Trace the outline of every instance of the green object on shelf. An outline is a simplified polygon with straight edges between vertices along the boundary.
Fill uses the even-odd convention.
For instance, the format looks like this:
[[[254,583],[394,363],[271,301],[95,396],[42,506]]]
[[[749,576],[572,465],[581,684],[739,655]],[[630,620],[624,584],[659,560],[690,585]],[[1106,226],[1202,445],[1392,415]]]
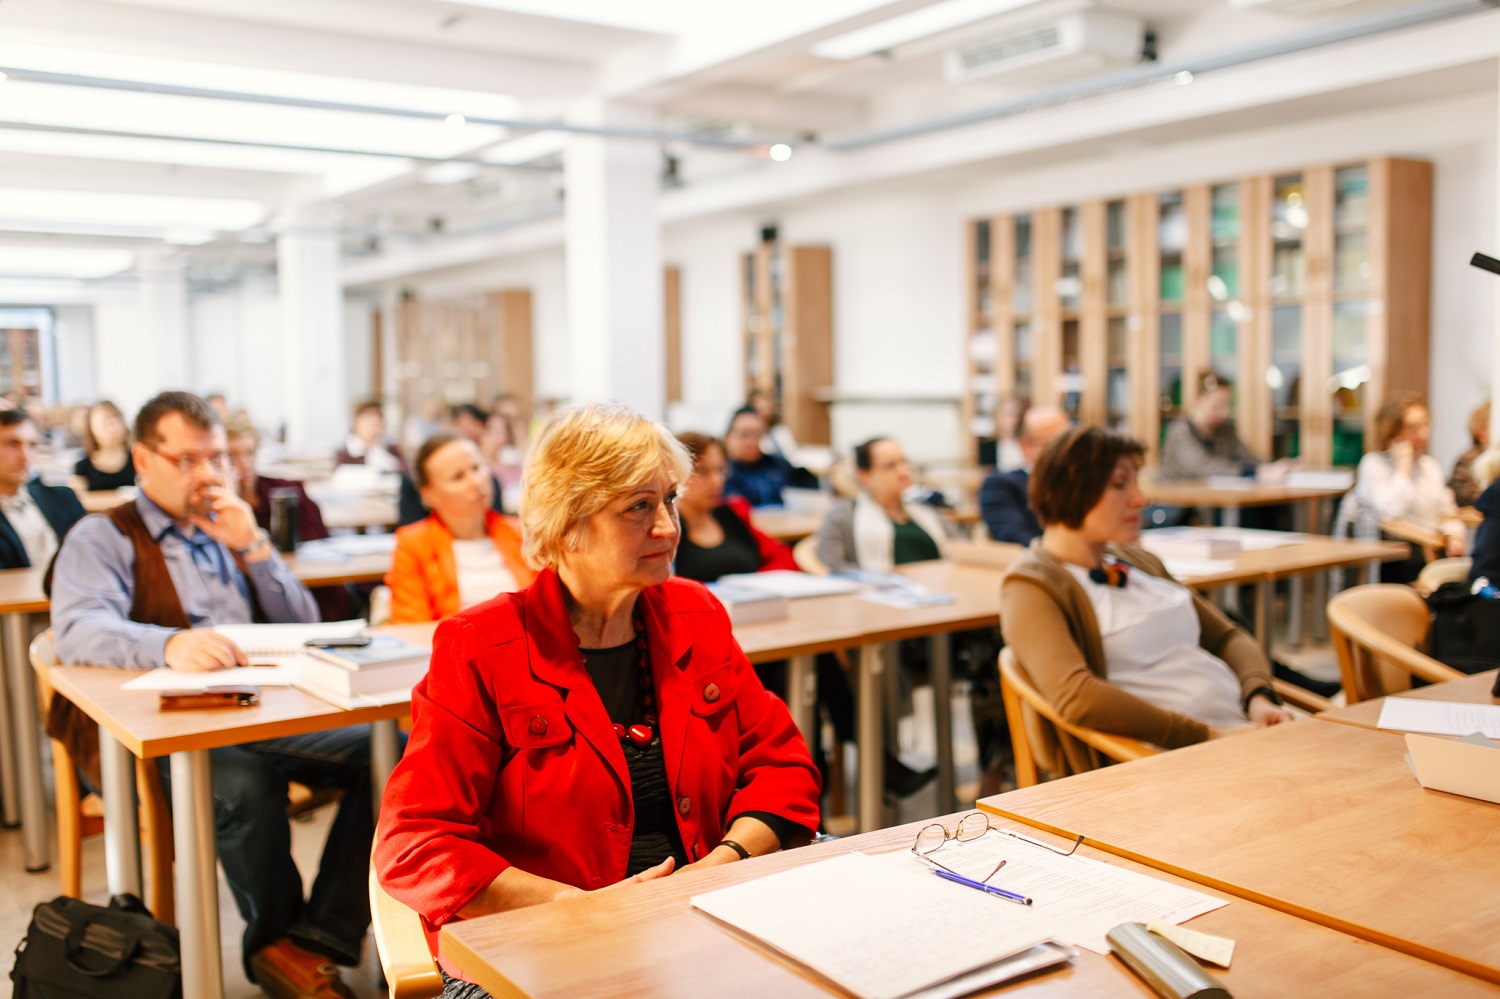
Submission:
[[[1183,297],[1183,270],[1180,264],[1163,266],[1160,273],[1160,296],[1163,301],[1181,301]]]
[[[1357,466],[1364,453],[1364,437],[1363,430],[1335,425],[1333,435],[1332,464],[1336,466]]]

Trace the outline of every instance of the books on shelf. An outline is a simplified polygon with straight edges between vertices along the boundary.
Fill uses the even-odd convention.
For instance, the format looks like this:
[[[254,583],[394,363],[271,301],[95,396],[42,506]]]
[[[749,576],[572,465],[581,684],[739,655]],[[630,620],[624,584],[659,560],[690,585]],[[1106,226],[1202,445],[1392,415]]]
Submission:
[[[786,597],[769,592],[729,582],[721,581],[707,584],[707,588],[720,602],[728,613],[733,626],[739,626],[785,619],[789,613],[789,603]]]
[[[386,635],[375,635],[368,646],[336,649],[312,647],[296,663],[299,682],[313,685],[343,696],[363,695],[381,691],[409,689],[425,675],[430,657],[429,649]]]

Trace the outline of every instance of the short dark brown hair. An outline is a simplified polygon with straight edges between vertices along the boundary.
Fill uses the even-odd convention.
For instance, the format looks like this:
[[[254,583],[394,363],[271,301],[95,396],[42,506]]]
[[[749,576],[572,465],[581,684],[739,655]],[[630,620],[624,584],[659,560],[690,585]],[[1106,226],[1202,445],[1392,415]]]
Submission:
[[[853,453],[856,469],[860,471],[870,471],[873,465],[873,446],[894,439],[887,436],[877,436],[855,446]]]
[[[1405,414],[1412,407],[1420,407],[1431,413],[1425,398],[1421,393],[1411,391],[1402,391],[1386,402],[1379,410],[1376,417],[1376,429],[1377,451],[1387,451],[1395,439],[1402,431]]]
[[[412,479],[418,489],[424,488],[428,483],[426,467],[429,460],[436,451],[450,443],[461,440],[468,442],[468,438],[452,433],[439,433],[425,440],[418,450],[411,468]]]
[[[677,439],[687,451],[695,467],[701,462],[703,457],[710,448],[717,448],[723,455],[725,447],[720,439],[703,433],[689,431],[677,434]]]
[[[171,413],[178,413],[190,424],[202,430],[211,430],[222,422],[217,411],[205,400],[191,393],[180,391],[167,391],[159,394],[147,402],[137,414],[134,429],[134,440],[148,446],[158,444],[161,439],[157,431],[160,420]]]
[[[0,409],[0,428],[15,426],[30,421],[31,417],[23,410],[10,408]]]
[[[354,418],[357,419],[365,413],[373,411],[380,415],[384,418],[384,410],[382,405],[379,401],[373,400],[366,400],[357,404],[354,409]]]
[[[1119,461],[1123,458],[1133,459],[1139,466],[1145,455],[1144,445],[1129,436],[1098,427],[1074,427],[1054,439],[1040,452],[1030,476],[1029,498],[1032,509],[1042,525],[1057,524],[1077,530],[1104,493]]]

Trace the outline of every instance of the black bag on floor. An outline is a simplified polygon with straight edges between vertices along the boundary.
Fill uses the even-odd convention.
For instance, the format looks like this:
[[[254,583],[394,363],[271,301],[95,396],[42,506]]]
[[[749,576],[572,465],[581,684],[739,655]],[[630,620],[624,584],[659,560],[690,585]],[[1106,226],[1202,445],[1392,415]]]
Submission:
[[[1431,657],[1462,671],[1473,674],[1500,667],[1500,599],[1489,599],[1471,594],[1467,582],[1450,582],[1442,585],[1427,598],[1433,618],[1428,644]]]
[[[131,895],[116,895],[107,908],[64,896],[36,906],[26,937],[18,945],[11,977],[14,984],[14,999],[180,999],[181,973],[178,929],[155,920],[138,899]]]

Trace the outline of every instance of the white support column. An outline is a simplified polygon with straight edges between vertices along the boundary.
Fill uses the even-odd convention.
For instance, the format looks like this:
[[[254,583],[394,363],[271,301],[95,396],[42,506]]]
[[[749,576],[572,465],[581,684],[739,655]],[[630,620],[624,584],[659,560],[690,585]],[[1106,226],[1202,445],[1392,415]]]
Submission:
[[[190,383],[192,369],[188,334],[186,282],[180,254],[170,247],[141,251],[137,258],[141,295],[140,333],[150,348],[141,343],[140,356],[150,358],[155,386],[142,400],[164,389],[196,389]]]
[[[333,448],[345,435],[349,421],[342,291],[339,267],[339,242],[337,225],[326,206],[306,205],[284,211],[280,217],[277,247],[284,372],[284,399],[288,443],[299,449]]]
[[[663,280],[660,229],[656,214],[661,155],[657,144],[640,140],[576,136],[569,139],[566,155],[566,262],[571,396],[576,402],[615,400],[629,404],[653,418],[661,418],[665,383],[665,339],[663,325]],[[627,126],[648,127],[652,121],[646,112],[606,102],[590,101],[574,110],[573,120]]]

